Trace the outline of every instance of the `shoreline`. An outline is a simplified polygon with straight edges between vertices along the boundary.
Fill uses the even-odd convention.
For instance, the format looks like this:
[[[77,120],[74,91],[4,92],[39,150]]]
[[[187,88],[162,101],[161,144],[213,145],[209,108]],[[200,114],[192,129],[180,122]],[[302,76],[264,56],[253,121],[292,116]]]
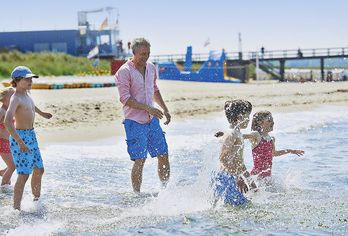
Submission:
[[[51,144],[59,143],[82,142],[86,142],[95,141],[114,138],[120,137],[121,138],[125,138],[125,134],[124,129],[122,123],[117,124],[114,122],[106,122],[97,126],[87,125],[82,125],[72,128],[37,128],[36,130],[39,141],[41,146],[44,147]],[[314,110],[326,106],[340,106],[344,107],[348,106],[348,104],[340,103],[334,103],[330,104],[324,104],[316,106],[308,105],[301,105],[303,106],[296,105],[289,107],[285,110],[278,108],[272,109],[272,113],[288,113]],[[219,115],[223,115],[223,111],[222,111],[207,113],[209,114],[202,114],[189,117],[188,119],[205,119],[214,118]],[[270,110],[265,107],[259,107],[259,109],[253,108],[252,114],[257,111],[262,110]],[[186,119],[182,117],[177,117],[179,118],[171,122],[182,122],[186,120]],[[161,126],[164,126],[162,121]]]
[[[294,112],[314,109],[323,105],[348,105],[348,82],[292,83],[278,83],[274,81],[259,81],[246,84],[207,83],[195,82],[168,81],[158,80],[158,86],[172,116],[172,122],[213,116],[223,111],[224,101],[232,99],[247,99],[253,104],[253,112],[260,110],[268,110],[272,112]],[[48,121],[37,114],[35,125],[40,143],[44,144],[54,142],[86,141],[107,138],[115,136],[124,136],[122,105],[119,101],[117,87],[107,88],[72,89],[50,90],[31,90],[31,94],[37,107],[44,111],[52,113],[53,117]]]

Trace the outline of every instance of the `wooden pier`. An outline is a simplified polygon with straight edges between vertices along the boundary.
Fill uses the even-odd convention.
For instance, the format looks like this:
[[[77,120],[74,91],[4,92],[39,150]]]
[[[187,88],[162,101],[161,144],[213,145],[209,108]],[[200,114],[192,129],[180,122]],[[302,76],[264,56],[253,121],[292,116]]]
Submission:
[[[234,63],[238,63],[241,65],[256,64],[258,60],[260,68],[266,72],[271,74],[276,77],[281,81],[285,81],[285,65],[287,61],[296,60],[311,60],[316,59],[320,61],[321,79],[323,82],[325,79],[325,59],[338,58],[348,58],[348,47],[338,47],[334,48],[326,48],[304,49],[278,50],[272,50],[268,51],[264,50],[247,52],[226,52],[226,60]],[[156,62],[171,61],[177,62],[181,62],[185,61],[185,54],[169,54],[167,55],[157,55],[151,56],[151,60],[156,63]],[[192,61],[197,63],[202,62],[208,59],[210,53],[192,53]],[[271,65],[271,62],[276,62],[277,60],[279,63],[279,71],[275,72]]]

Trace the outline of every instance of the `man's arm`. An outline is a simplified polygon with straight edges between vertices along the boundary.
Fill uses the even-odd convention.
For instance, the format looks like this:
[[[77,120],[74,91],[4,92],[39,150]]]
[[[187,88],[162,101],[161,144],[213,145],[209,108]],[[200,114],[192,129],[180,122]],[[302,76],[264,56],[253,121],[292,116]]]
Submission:
[[[9,132],[10,134],[15,140],[19,146],[22,153],[23,152],[30,152],[29,148],[26,146],[24,142],[19,135],[18,135],[14,126],[13,119],[15,112],[17,109],[19,105],[19,101],[16,97],[12,96],[11,99],[9,106],[5,115],[5,126]]]
[[[156,108],[148,106],[147,104],[144,104],[137,101],[133,98],[131,96],[130,89],[131,85],[130,83],[131,79],[130,76],[131,76],[128,70],[124,68],[121,68],[115,75],[115,81],[118,91],[119,91],[120,101],[123,105],[128,106],[135,109],[145,110],[146,111],[150,114],[158,118],[158,119],[162,119],[163,115],[162,111]]]
[[[129,97],[125,104],[127,106],[131,107],[135,109],[145,110],[146,111],[150,114],[158,118],[158,119],[162,119],[163,115],[162,111],[156,108],[150,106],[146,104],[141,103],[137,101],[131,97]]]
[[[154,100],[163,110],[163,114],[165,115],[166,119],[165,123],[164,124],[166,125],[170,123],[171,119],[171,114],[170,116],[169,111],[163,99],[159,90],[157,90],[156,92],[155,90],[154,96]]]

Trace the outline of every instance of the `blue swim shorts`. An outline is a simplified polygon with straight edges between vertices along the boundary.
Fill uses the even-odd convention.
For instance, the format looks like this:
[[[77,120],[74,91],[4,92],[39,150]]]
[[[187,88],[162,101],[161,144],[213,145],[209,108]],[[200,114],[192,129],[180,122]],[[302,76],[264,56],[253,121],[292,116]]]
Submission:
[[[16,130],[17,133],[22,139],[26,145],[30,150],[30,152],[21,152],[19,146],[15,140],[11,135],[10,137],[10,146],[11,152],[16,169],[17,174],[31,174],[34,167],[39,169],[43,168],[43,163],[34,129],[30,129],[28,130]]]
[[[147,153],[149,153],[152,157],[156,157],[160,155],[168,155],[168,146],[166,140],[165,135],[160,126],[158,118],[153,117],[150,123],[146,124],[141,124],[135,121],[127,119],[124,120],[124,125],[126,134],[127,150],[129,154],[131,160],[142,158],[147,158]]]
[[[219,171],[218,173],[214,173],[212,180],[212,184],[214,192],[214,198],[217,200],[221,199],[223,200],[225,204],[229,204],[234,205],[236,206],[245,204],[248,201],[244,196],[237,188],[236,182],[236,178],[233,176],[223,171]]]

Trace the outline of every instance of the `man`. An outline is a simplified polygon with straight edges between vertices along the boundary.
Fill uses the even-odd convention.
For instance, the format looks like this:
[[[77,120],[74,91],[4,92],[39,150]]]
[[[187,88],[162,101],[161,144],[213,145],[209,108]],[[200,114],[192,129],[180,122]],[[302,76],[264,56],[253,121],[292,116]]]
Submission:
[[[142,175],[144,164],[146,160],[148,151],[151,157],[157,157],[158,161],[158,173],[160,180],[164,186],[168,182],[170,174],[170,170],[168,154],[168,148],[164,134],[159,123],[159,119],[166,117],[165,125],[170,123],[171,117],[159,90],[156,83],[157,77],[157,72],[155,66],[151,63],[147,62],[150,54],[150,44],[145,38],[136,38],[131,45],[133,54],[133,58],[128,61],[119,69],[115,75],[115,80],[119,93],[120,101],[123,105],[123,110],[125,118],[124,123],[127,141],[127,149],[131,160],[134,161],[131,174],[131,179],[134,192],[140,192],[142,180]],[[153,106],[155,101],[163,110],[163,112]]]
[[[39,200],[41,193],[41,182],[44,171],[43,162],[33,126],[35,117],[35,112],[48,119],[49,119],[53,116],[49,113],[43,112],[35,106],[33,101],[28,92],[31,88],[32,84],[32,78],[38,78],[38,76],[32,73],[28,67],[22,66],[18,66],[13,70],[11,75],[12,79],[11,84],[15,88],[15,92],[11,97],[9,106],[5,116],[5,125],[10,134],[10,147],[12,155],[16,168],[18,176],[14,188],[14,209],[20,210],[22,197],[24,188],[29,177],[32,173],[31,183],[32,193],[34,196],[34,201]]]

